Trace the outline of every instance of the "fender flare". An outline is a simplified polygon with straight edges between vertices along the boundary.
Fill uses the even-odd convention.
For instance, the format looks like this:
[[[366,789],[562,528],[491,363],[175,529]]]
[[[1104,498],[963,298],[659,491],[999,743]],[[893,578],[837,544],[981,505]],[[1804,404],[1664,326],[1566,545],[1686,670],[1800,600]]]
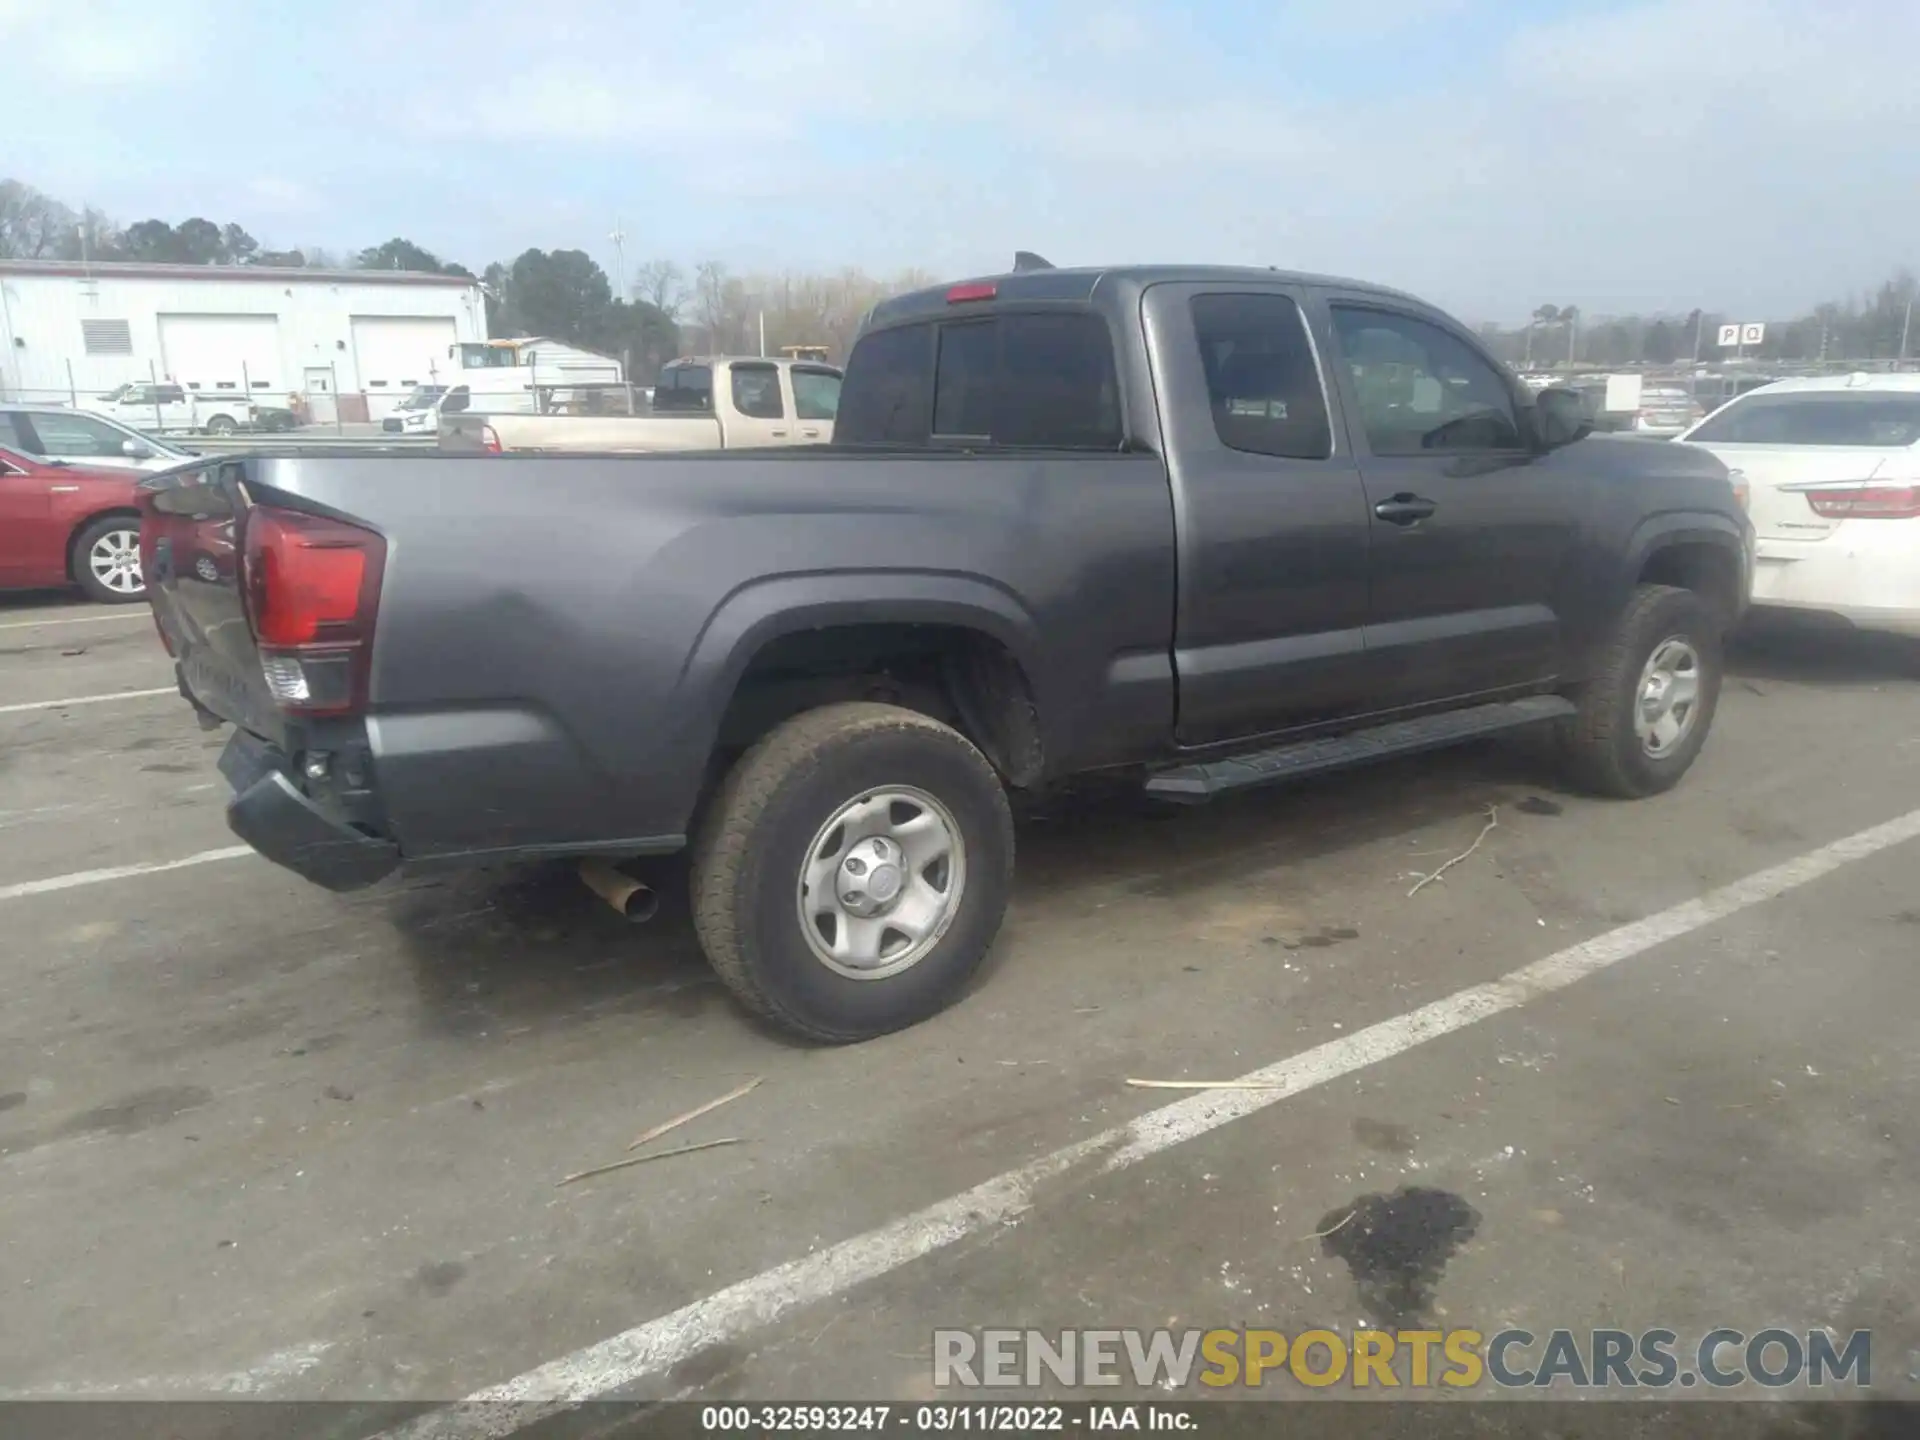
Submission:
[[[684,659],[670,702],[709,747],[727,705],[754,655],[770,641],[809,630],[874,623],[945,625],[977,631],[1003,644],[1024,671],[1044,725],[1049,709],[1045,702],[1040,626],[1020,598],[1001,585],[977,575],[915,569],[805,572],[755,579],[727,594],[710,614]]]

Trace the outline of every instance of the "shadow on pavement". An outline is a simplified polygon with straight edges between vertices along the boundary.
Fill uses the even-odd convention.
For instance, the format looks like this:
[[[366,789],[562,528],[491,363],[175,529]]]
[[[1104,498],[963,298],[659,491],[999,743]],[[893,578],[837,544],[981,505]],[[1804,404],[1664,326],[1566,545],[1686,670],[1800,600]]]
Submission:
[[[1813,685],[1869,686],[1920,679],[1920,641],[1898,636],[1859,631],[1845,625],[1811,619],[1767,617],[1744,625],[1728,646],[1729,681],[1772,681]]]

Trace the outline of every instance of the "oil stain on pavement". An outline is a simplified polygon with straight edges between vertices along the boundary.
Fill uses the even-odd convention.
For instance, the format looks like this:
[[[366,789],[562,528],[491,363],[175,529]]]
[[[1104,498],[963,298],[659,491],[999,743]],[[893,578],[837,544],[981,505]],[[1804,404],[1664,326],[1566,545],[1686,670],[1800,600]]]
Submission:
[[[1314,1229],[1321,1235],[1324,1252],[1344,1260],[1353,1276],[1362,1310],[1382,1326],[1397,1327],[1417,1320],[1430,1312],[1435,1288],[1448,1261],[1477,1231],[1481,1216],[1459,1195],[1433,1188],[1406,1187],[1390,1194],[1367,1194],[1328,1213]]]

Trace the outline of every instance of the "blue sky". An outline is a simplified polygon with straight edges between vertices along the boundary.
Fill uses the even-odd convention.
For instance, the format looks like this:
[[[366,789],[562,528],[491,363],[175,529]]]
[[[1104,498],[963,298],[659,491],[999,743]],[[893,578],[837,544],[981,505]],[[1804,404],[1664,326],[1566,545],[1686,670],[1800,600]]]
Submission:
[[[401,234],[476,269],[530,246],[585,248],[611,270],[615,220],[625,228],[627,261],[720,259],[737,269],[923,268],[945,276],[1002,268],[1016,247],[1062,263],[1197,260],[1331,270],[1405,286],[1470,318],[1515,319],[1545,301],[1599,313],[1694,306],[1774,317],[1868,285],[1920,258],[1919,5],[1913,0],[1128,0],[680,0],[466,0],[451,6],[241,4],[236,0],[0,0],[9,117],[0,172],[121,218],[237,220],[266,243],[350,249]]]

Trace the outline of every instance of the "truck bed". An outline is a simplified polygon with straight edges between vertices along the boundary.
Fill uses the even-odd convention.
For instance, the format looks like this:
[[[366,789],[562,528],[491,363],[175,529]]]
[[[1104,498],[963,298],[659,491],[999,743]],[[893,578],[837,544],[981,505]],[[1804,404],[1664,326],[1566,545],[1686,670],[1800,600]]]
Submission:
[[[1160,744],[1171,728],[1175,545],[1167,475],[1155,456],[894,451],[814,449],[628,457],[263,454],[171,474],[152,502],[164,522],[228,532],[247,504],[329,515],[374,529],[386,540],[365,714],[348,720],[283,723],[264,691],[230,556],[211,583],[178,561],[153,581],[152,601],[189,695],[205,712],[240,726],[285,770],[312,747],[365,745],[378,780],[379,814],[349,817],[412,862],[560,852],[673,850],[681,844],[734,679],[763,642],[813,626],[857,622],[877,604],[916,624],[988,623],[1034,678],[1050,756],[1084,767]]]

